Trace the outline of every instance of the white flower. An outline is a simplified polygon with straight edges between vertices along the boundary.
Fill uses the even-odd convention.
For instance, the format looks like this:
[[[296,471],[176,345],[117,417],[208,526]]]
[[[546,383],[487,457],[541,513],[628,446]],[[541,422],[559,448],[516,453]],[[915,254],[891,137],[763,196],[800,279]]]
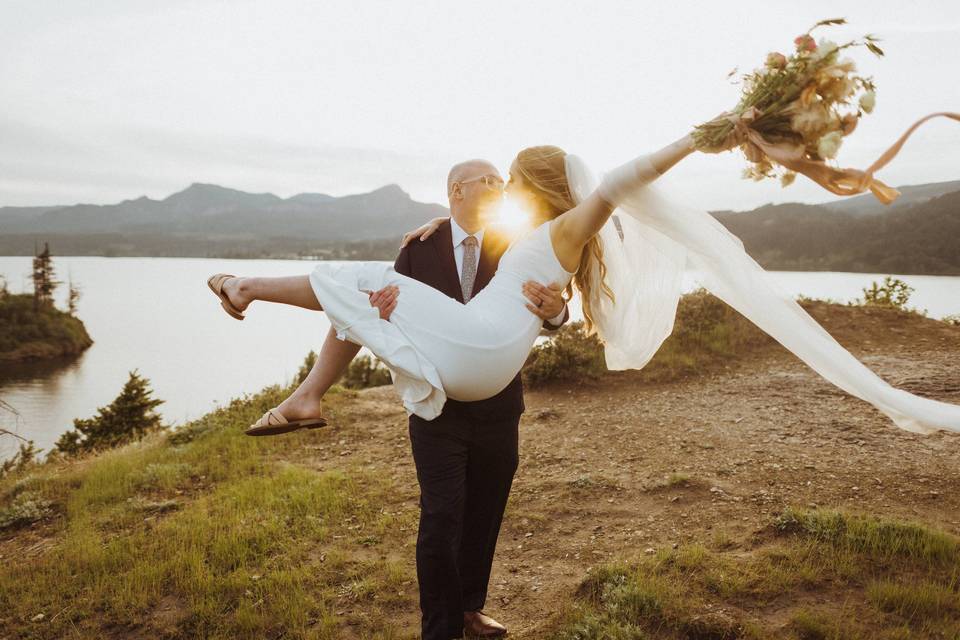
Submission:
[[[811,105],[808,108],[796,111],[791,119],[791,128],[804,136],[815,136],[828,127],[830,120],[830,115],[827,109],[823,104],[818,102]]]
[[[819,42],[816,50],[811,57],[815,60],[819,60],[824,58],[834,51],[837,50],[838,46],[835,42],[822,38]]]
[[[834,158],[836,155],[842,143],[842,133],[839,131],[831,131],[820,138],[818,142],[817,151],[818,155],[822,158]]]
[[[838,65],[844,72],[848,73],[852,73],[856,71],[856,66],[855,61],[848,57],[846,57],[839,61]]]
[[[875,105],[875,93],[872,91],[868,91],[860,96],[859,101],[860,108],[867,113],[871,113]]]

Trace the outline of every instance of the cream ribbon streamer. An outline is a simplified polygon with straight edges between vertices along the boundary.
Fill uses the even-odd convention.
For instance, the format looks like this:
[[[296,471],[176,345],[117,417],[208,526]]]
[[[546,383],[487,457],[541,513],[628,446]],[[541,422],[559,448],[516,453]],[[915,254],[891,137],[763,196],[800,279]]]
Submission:
[[[734,125],[734,131],[730,133],[737,140],[742,140],[741,144],[748,159],[755,161],[764,155],[786,168],[805,175],[829,191],[838,195],[848,196],[862,193],[868,189],[884,204],[889,204],[899,197],[900,192],[875,178],[873,174],[892,160],[915,129],[924,122],[936,116],[944,116],[960,122],[960,113],[948,112],[934,112],[915,122],[906,132],[869,167],[864,171],[852,168],[834,168],[821,161],[807,158],[804,145],[788,142],[772,143],[766,140],[761,133],[751,127],[751,123],[762,114],[754,106],[740,114],[731,114],[724,117]]]

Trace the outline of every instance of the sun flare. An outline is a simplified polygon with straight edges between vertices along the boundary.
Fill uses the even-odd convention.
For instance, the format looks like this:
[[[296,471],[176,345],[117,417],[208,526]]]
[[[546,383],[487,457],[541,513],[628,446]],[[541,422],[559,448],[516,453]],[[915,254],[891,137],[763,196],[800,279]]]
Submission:
[[[496,221],[498,225],[514,230],[518,230],[530,224],[530,213],[525,209],[513,198],[505,197],[501,202],[498,208],[496,216]]]

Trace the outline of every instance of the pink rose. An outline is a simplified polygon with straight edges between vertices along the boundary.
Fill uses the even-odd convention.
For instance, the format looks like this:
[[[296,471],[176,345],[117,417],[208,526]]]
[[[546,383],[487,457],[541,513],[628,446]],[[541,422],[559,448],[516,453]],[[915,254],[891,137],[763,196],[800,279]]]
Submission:
[[[794,39],[798,51],[806,51],[811,52],[816,51],[817,45],[813,37],[808,34],[804,34]]]

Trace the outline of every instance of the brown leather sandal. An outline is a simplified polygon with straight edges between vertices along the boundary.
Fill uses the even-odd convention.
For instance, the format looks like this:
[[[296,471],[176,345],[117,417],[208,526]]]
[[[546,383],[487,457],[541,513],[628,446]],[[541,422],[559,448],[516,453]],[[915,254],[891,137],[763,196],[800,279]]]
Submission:
[[[228,297],[223,293],[222,288],[224,282],[228,279],[236,276],[232,274],[218,273],[209,277],[207,283],[212,292],[221,299],[221,306],[230,316],[242,321],[245,317],[242,312],[235,308],[230,302]]]
[[[248,428],[244,433],[251,436],[275,435],[292,431],[302,428],[308,428],[310,429],[319,428],[327,425],[327,421],[324,417],[311,418],[289,421],[279,412],[277,406],[267,410],[259,420]]]

